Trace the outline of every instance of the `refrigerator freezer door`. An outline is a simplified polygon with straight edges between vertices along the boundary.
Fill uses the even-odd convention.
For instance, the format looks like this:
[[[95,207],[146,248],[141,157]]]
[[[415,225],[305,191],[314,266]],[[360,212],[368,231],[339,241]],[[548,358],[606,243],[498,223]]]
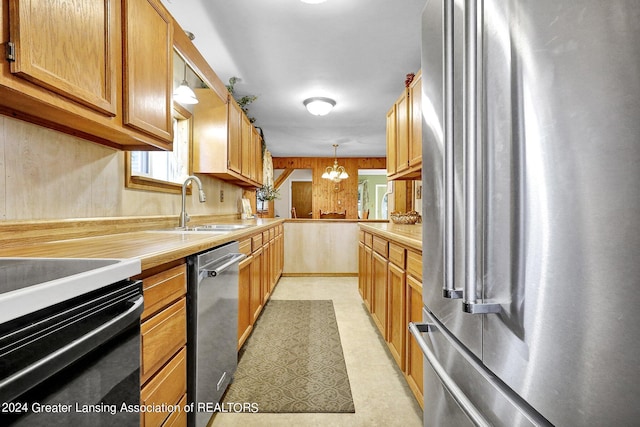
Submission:
[[[475,357],[450,334],[428,311],[424,309],[423,314],[426,323],[419,325],[410,324],[410,330],[416,339],[425,355],[424,380],[425,390],[424,413],[424,427],[461,426],[495,426],[516,427],[549,426],[551,425],[483,366],[480,360]]]
[[[640,327],[640,294],[638,290],[640,243],[640,143],[640,3],[635,0],[586,0],[578,2],[551,0],[483,0],[483,116],[485,189],[484,288],[487,298],[503,303],[501,314],[484,316],[482,363],[555,425],[636,425],[640,416],[639,396],[640,342],[637,338]]]

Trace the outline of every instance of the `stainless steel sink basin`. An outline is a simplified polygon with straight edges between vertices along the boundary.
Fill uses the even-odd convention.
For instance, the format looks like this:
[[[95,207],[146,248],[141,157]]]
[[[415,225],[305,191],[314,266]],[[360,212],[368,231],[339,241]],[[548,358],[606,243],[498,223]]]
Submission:
[[[176,227],[171,229],[153,230],[150,232],[164,232],[188,234],[197,233],[222,234],[225,234],[247,228],[252,227],[252,225],[246,224],[207,224],[203,225],[182,227]]]
[[[103,287],[141,273],[140,259],[99,259],[77,258],[0,258],[0,323]]]
[[[250,227],[253,225],[243,224],[208,224],[193,227],[192,228],[199,231],[211,230],[218,231],[234,231]]]

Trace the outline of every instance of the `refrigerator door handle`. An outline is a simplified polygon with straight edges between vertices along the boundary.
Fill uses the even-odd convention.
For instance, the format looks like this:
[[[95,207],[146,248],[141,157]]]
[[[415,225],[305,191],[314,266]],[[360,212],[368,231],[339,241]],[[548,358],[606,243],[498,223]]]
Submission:
[[[454,274],[454,145],[453,78],[454,67],[453,62],[453,0],[444,0],[444,15],[443,26],[444,38],[444,146],[444,210],[445,216],[444,231],[445,235],[444,242],[444,277],[442,293],[444,298],[453,299],[463,298],[463,291],[455,289]]]
[[[416,340],[420,348],[428,362],[441,382],[459,406],[469,418],[475,426],[488,427],[492,425],[484,418],[480,412],[471,401],[458,386],[454,380],[450,377],[435,355],[430,349],[421,334],[434,332],[437,328],[436,324],[426,323],[418,323],[410,322],[408,328]]]
[[[478,0],[465,0],[464,29],[464,92],[465,96],[464,107],[464,124],[465,176],[465,261],[466,267],[464,293],[462,308],[464,312],[474,314],[498,313],[502,310],[500,304],[480,302],[477,296],[477,231],[477,207],[478,185],[477,181],[478,107],[478,14],[477,7]]]

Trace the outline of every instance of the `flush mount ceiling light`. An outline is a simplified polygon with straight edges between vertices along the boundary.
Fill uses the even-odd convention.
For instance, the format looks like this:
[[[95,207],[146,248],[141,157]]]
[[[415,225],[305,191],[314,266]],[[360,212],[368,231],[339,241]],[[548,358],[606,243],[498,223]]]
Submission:
[[[300,0],[304,3],[311,4],[318,4],[323,3],[327,0]]]
[[[338,144],[333,144],[334,150],[334,157],[335,157],[333,166],[328,166],[325,171],[322,175],[322,178],[330,180],[337,184],[342,180],[350,177],[345,170],[344,166],[338,166],[337,155],[337,150]]]
[[[187,81],[187,65],[185,60],[184,65],[184,75],[182,83],[174,90],[173,97],[174,101],[178,102],[182,104],[197,104],[198,100],[194,92],[190,87]]]
[[[321,116],[327,115],[333,108],[337,103],[332,99],[324,97],[310,97],[312,98],[304,99],[303,103],[309,112],[314,115]]]

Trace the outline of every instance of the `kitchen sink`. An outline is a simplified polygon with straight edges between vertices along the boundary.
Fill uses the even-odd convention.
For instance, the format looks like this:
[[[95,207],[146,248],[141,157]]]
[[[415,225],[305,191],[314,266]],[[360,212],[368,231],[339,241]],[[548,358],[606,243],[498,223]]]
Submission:
[[[207,224],[205,225],[195,226],[190,228],[200,231],[212,230],[215,231],[234,231],[250,227],[253,225],[245,224]]]
[[[101,259],[79,258],[0,258],[0,323],[49,306],[120,281],[140,273],[141,269],[140,259]]]
[[[151,230],[151,232],[163,232],[189,234],[205,233],[212,234],[225,234],[247,228],[252,227],[252,225],[246,224],[207,224],[203,225],[182,227],[177,227],[169,229],[155,230]]]

